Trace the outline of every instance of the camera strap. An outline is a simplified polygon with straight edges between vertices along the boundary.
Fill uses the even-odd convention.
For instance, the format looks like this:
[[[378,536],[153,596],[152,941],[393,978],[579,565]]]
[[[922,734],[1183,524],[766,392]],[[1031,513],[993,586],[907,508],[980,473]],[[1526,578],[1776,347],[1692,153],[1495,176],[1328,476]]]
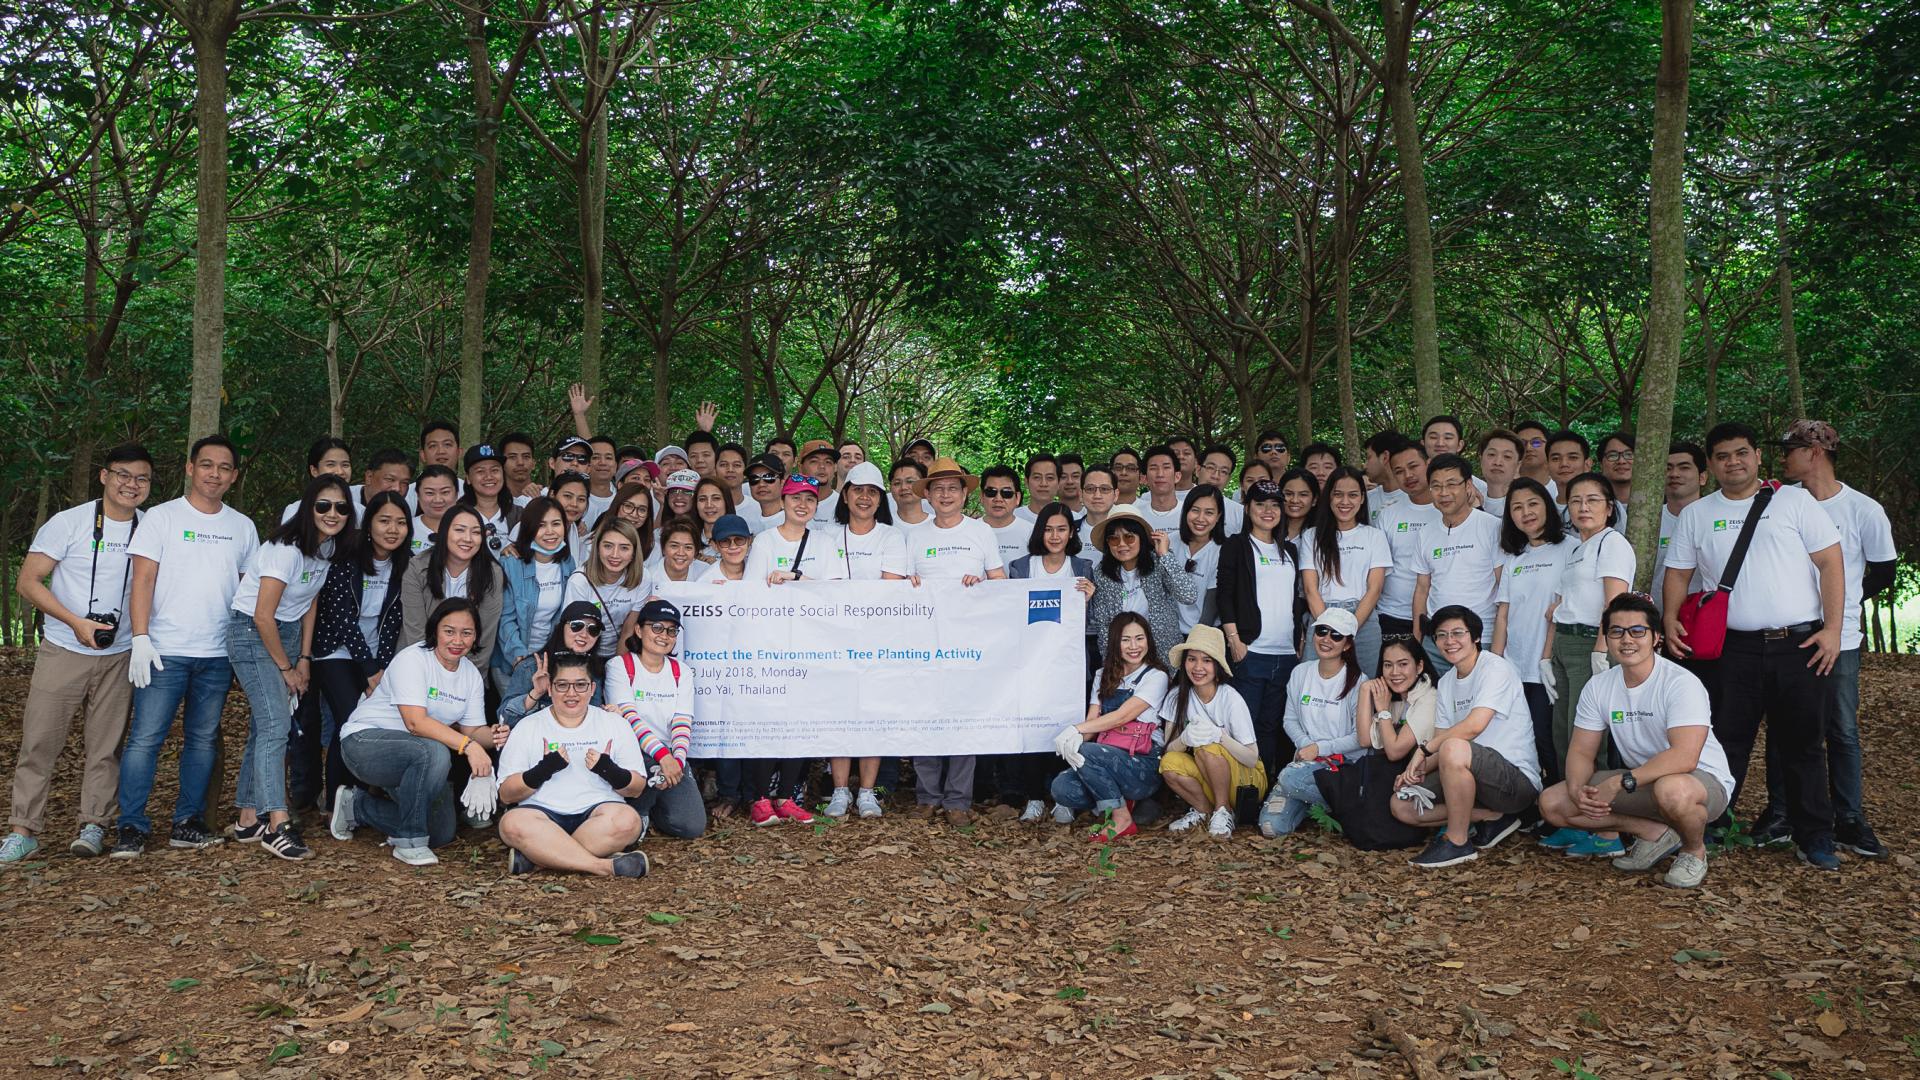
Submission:
[[[97,572],[98,555],[103,545],[105,519],[104,510],[104,498],[96,500],[92,537],[91,554],[89,577],[89,591],[88,612],[95,610],[95,579]],[[139,513],[137,509],[129,525],[128,544],[130,548],[132,538],[139,521]],[[126,593],[126,588],[130,578],[131,560],[129,556],[123,574],[122,598]]]

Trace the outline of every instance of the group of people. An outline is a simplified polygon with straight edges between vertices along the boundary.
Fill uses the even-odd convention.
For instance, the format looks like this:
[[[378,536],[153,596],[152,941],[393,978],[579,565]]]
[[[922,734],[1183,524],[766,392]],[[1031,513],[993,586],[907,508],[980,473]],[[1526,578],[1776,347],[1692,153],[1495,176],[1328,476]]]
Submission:
[[[537,468],[533,439],[517,432],[464,448],[452,423],[425,424],[416,455],[381,449],[356,477],[351,447],[336,437],[314,442],[303,492],[266,534],[224,500],[242,465],[233,444],[216,434],[191,446],[184,496],[144,510],[155,478],[151,455],[135,444],[106,453],[98,498],[52,516],[35,536],[18,589],[44,616],[0,864],[38,851],[50,777],[78,714],[84,762],[73,855],[137,858],[151,841],[149,806],[161,747],[180,718],[179,785],[166,842],[177,849],[247,841],[282,859],[310,859],[299,816],[322,814],[336,839],[371,830],[406,864],[429,865],[462,826],[499,829],[515,874],[543,868],[622,876],[645,875],[644,836],[698,837],[714,815],[765,825],[810,821],[811,761],[691,758],[699,671],[679,656],[680,611],[655,592],[661,582],[901,581],[1051,578],[1087,596],[1087,637],[1086,712],[1042,753],[912,758],[914,804],[921,818],[968,825],[978,805],[1027,823],[1098,815],[1091,840],[1114,843],[1165,815],[1169,832],[1286,834],[1319,817],[1363,847],[1421,847],[1415,866],[1465,863],[1527,826],[1546,847],[1644,872],[1672,860],[1661,881],[1688,888],[1704,879],[1709,830],[1727,827],[1761,722],[1768,724],[1766,808],[1750,831],[1759,844],[1791,843],[1810,866],[1838,869],[1837,849],[1884,858],[1863,810],[1858,715],[1862,599],[1891,583],[1896,556],[1885,511],[1835,477],[1836,431],[1823,421],[1798,421],[1773,445],[1788,486],[1762,481],[1762,438],[1736,422],[1667,448],[1658,550],[1636,553],[1624,531],[1637,447],[1626,432],[1599,440],[1529,422],[1484,433],[1470,449],[1459,419],[1435,416],[1417,437],[1381,431],[1354,465],[1335,446],[1262,433],[1244,464],[1233,447],[1179,438],[1098,458],[1046,453],[974,474],[921,438],[898,450],[884,474],[859,442],[770,440],[758,454],[717,437],[711,404],[684,442],[649,452],[588,430],[591,400],[573,392],[575,426]],[[824,763],[824,813],[878,818],[903,764],[850,747]],[[228,829],[208,828],[221,711],[236,679],[251,714]],[[1653,594],[1631,591],[1651,557]]]

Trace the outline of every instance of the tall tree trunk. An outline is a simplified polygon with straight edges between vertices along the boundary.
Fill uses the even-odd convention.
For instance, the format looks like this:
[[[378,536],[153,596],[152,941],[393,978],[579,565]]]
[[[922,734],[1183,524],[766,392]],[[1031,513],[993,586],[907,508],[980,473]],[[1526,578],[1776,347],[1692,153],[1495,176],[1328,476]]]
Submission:
[[[476,163],[468,261],[464,283],[460,368],[459,423],[467,441],[479,442],[484,419],[484,363],[486,296],[491,266],[491,243],[497,190],[499,114],[495,107],[492,63],[486,40],[486,9],[477,5],[467,12],[467,40],[475,110],[474,150]]]
[[[103,331],[100,297],[101,264],[105,238],[100,235],[98,209],[99,175],[99,149],[97,145],[89,157],[87,171],[87,219],[84,223],[84,252],[82,289],[84,362],[82,381],[85,386],[92,386],[104,372],[104,358],[101,354],[106,341]],[[71,440],[72,455],[68,478],[69,502],[84,502],[90,495],[90,464],[95,446],[93,421],[89,410],[75,410],[75,430]],[[10,540],[0,532],[0,544]]]
[[[1303,257],[1303,278],[1301,330],[1301,351],[1295,371],[1296,395],[1296,424],[1301,445],[1315,441],[1313,426],[1313,405],[1314,357],[1318,349],[1317,336],[1317,319],[1319,311],[1319,296],[1311,287],[1312,259]]]
[[[228,238],[228,93],[227,48],[238,19],[238,0],[195,3],[187,28],[194,56],[198,150],[194,307],[192,321],[192,375],[187,437],[189,442],[220,430],[223,393],[225,275]]]
[[[756,374],[751,334],[753,313],[750,287],[744,296],[737,316],[739,323],[740,347],[738,362],[742,391],[742,444],[750,458],[756,444]]]
[[[1348,135],[1352,118],[1343,99],[1335,130],[1335,220],[1336,238],[1334,296],[1337,376],[1343,448],[1346,461],[1354,462],[1363,461],[1354,400],[1350,306],[1350,286],[1352,258],[1350,179],[1347,162]]]
[[[1648,317],[1648,353],[1636,437],[1641,447],[1664,448],[1671,440],[1674,392],[1683,341],[1686,304],[1683,181],[1693,10],[1692,0],[1662,0],[1662,41],[1656,87],[1650,202],[1651,286]],[[1652,551],[1656,549],[1664,482],[1663,469],[1636,469],[1629,506],[1629,540],[1636,551]],[[1653,560],[1647,558],[1636,574],[1638,590],[1647,591],[1651,585]]]
[[[324,344],[324,353],[328,387],[329,415],[329,434],[337,438],[344,438],[344,399],[339,360],[339,340],[341,328],[341,318],[337,312],[329,312],[328,323]],[[473,436],[477,442],[479,437]]]
[[[1785,197],[1784,166],[1777,165],[1771,182],[1777,254],[1777,280],[1779,299],[1780,349],[1787,376],[1790,408],[1793,420],[1808,417],[1803,389],[1794,320],[1794,288],[1790,261],[1791,243],[1789,215]]]
[[[1411,85],[1410,56],[1412,25],[1418,11],[1413,0],[1381,0],[1387,47],[1384,54],[1384,82],[1400,172],[1406,224],[1413,362],[1418,410],[1423,418],[1444,411],[1438,347],[1434,257],[1430,215],[1424,176],[1424,155]]]
[[[579,186],[579,228],[582,251],[583,307],[580,379],[595,404],[588,420],[590,426],[597,427],[602,378],[602,337],[604,321],[604,245],[607,178],[608,174],[606,108],[604,104],[595,114],[590,135],[591,145]]]

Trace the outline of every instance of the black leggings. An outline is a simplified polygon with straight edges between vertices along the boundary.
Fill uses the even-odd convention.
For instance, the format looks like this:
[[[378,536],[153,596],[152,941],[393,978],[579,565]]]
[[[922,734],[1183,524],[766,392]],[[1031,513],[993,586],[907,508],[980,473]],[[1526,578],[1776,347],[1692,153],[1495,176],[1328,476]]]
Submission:
[[[800,800],[806,778],[805,759],[748,759],[743,762],[745,778],[745,798],[749,803],[764,798]],[[776,771],[780,776],[779,784],[775,785],[774,778]]]
[[[341,786],[362,786],[343,762],[339,732],[363,698],[371,673],[378,670],[355,660],[313,660],[310,690],[303,698],[288,745],[290,764],[290,803],[296,806],[314,805],[321,798],[330,804],[332,792]],[[323,734],[327,740],[322,767]]]

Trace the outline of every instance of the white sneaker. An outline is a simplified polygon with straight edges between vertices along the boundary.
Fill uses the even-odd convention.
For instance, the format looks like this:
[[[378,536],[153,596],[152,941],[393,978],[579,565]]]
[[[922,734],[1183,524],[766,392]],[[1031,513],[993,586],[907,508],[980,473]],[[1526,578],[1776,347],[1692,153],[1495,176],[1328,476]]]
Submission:
[[[430,849],[425,847],[394,847],[391,852],[394,858],[410,866],[424,866],[437,865],[439,861],[436,854]]]
[[[833,790],[825,811],[826,816],[833,818],[844,818],[848,813],[852,799],[849,790],[843,787],[837,787]]]
[[[1210,836],[1218,838],[1228,837],[1232,834],[1235,824],[1233,811],[1226,807],[1221,807],[1214,810],[1208,822],[1208,831]]]
[[[1169,832],[1184,833],[1207,821],[1207,815],[1198,809],[1191,809],[1182,816],[1168,825]]]
[[[1051,813],[1052,819],[1055,823],[1063,825],[1071,825],[1076,813],[1071,809],[1056,803],[1053,807]]]
[[[861,789],[856,800],[856,807],[859,817],[868,819],[883,817],[883,810],[877,797],[871,789]]]
[[[356,824],[353,814],[355,790],[349,786],[343,785],[336,789],[329,824],[329,832],[337,841],[350,841]]]
[[[1030,800],[1026,802],[1022,813],[1018,820],[1023,823],[1038,823],[1046,814],[1046,804],[1040,800]]]

